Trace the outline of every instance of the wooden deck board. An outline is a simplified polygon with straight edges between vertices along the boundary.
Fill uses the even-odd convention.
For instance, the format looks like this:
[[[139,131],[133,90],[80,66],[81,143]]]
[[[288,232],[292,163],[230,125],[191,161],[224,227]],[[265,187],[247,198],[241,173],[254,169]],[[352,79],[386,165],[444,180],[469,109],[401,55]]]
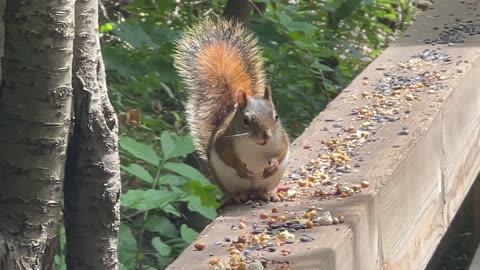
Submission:
[[[457,1],[439,0],[408,29],[404,35],[393,44],[371,64],[313,121],[308,129],[293,144],[289,168],[297,168],[318,156],[321,139],[327,140],[335,136],[337,129],[325,119],[342,119],[342,125],[358,127],[361,123],[350,116],[352,108],[362,106],[365,101],[360,98],[354,100],[353,95],[360,97],[363,91],[371,91],[373,83],[388,71],[395,72],[396,64],[407,61],[410,57],[427,49],[439,48],[452,57],[452,64],[438,64],[437,70],[448,69],[450,77],[444,82],[449,86],[433,95],[421,95],[421,102],[413,102],[407,119],[382,125],[374,136],[381,140],[358,149],[357,155],[364,158],[359,169],[343,176],[340,182],[353,182],[366,179],[371,183],[370,188],[359,194],[340,200],[319,201],[305,200],[268,204],[256,209],[246,206],[229,207],[225,212],[203,231],[199,239],[208,245],[203,251],[194,251],[191,246],[167,269],[208,269],[207,261],[214,255],[227,260],[226,247],[213,244],[227,236],[234,239],[244,231],[231,229],[231,225],[238,225],[239,218],[246,218],[249,225],[257,220],[260,212],[269,212],[274,207],[298,213],[309,205],[322,206],[336,216],[345,215],[345,224],[316,227],[305,232],[317,239],[309,243],[296,243],[278,248],[291,250],[291,254],[286,257],[276,252],[261,252],[266,258],[280,260],[288,260],[293,263],[293,269],[359,270],[386,269],[422,269],[427,263],[480,169],[480,43],[480,37],[470,37],[465,43],[454,46],[438,45],[434,46],[423,44],[426,37],[437,35],[433,28],[453,23],[456,17],[478,21],[474,8],[480,8],[480,3],[472,0],[461,4]],[[407,137],[398,134],[405,126],[410,131]],[[304,149],[305,144],[312,145],[311,149]]]

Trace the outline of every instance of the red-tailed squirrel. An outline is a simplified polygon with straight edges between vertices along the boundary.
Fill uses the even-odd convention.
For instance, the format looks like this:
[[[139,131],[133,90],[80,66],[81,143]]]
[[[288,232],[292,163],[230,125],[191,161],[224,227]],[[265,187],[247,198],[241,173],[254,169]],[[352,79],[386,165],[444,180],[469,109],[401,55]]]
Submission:
[[[271,89],[266,83],[264,68],[257,45],[257,38],[241,24],[230,20],[220,19],[216,21],[206,19],[186,31],[178,41],[174,61],[175,66],[190,93],[186,109],[187,122],[197,150],[202,158],[206,158],[214,176],[214,184],[218,185],[228,198],[238,202],[244,202],[252,195],[256,198],[266,200],[273,199],[271,193],[278,185],[286,168],[289,152],[289,141],[274,107]]]

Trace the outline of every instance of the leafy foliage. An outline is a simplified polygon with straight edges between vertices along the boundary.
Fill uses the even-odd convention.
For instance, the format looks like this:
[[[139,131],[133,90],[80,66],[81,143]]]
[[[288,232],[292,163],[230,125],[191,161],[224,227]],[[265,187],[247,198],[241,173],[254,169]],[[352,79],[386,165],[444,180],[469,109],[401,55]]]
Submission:
[[[198,233],[184,223],[188,221],[181,210],[181,205],[186,205],[191,212],[197,213],[210,220],[216,217],[217,199],[220,195],[217,188],[210,183],[201,173],[194,168],[184,163],[174,161],[175,158],[182,157],[194,151],[193,142],[189,136],[179,136],[168,131],[163,131],[160,138],[162,157],[157,156],[153,146],[138,142],[129,137],[120,137],[121,154],[134,157],[136,162],[125,167],[124,171],[140,180],[141,188],[130,187],[122,196],[122,205],[126,219],[130,223],[128,227],[123,227],[121,247],[131,251],[136,250],[134,259],[129,253],[126,257],[119,257],[124,269],[137,269],[139,265],[147,264],[165,266],[189,244],[194,240]],[[140,232],[137,238],[132,239],[132,231]],[[145,255],[155,250],[155,259]],[[201,189],[210,191],[209,195],[202,194]],[[151,243],[144,243],[147,233]],[[180,226],[180,232],[176,228]],[[139,149],[143,150],[141,155]]]
[[[412,18],[413,8],[410,0],[384,0],[304,1],[294,4],[283,1],[262,0],[266,5],[265,11],[254,15],[249,26],[258,36],[274,93],[275,101],[286,128],[293,137],[301,133],[313,118],[319,112],[374,58],[385,48],[390,40],[403,29]],[[138,1],[134,1],[126,10],[131,13],[129,19],[119,24],[108,23],[108,27],[101,28],[109,35],[114,35],[122,41],[122,45],[105,47],[104,54],[112,83],[109,86],[116,105],[120,107],[133,106],[149,111],[153,107],[159,117],[153,118],[148,115],[144,116],[143,122],[152,128],[177,128],[183,126],[184,122],[182,111],[186,95],[173,68],[171,55],[180,30],[196,22],[203,14],[210,13],[209,16],[218,16],[226,1],[182,1],[178,3],[171,1]],[[190,14],[197,14],[196,18]]]
[[[110,98],[121,119],[121,162],[123,191],[122,198],[122,223],[119,234],[119,255],[122,269],[163,269],[177,257],[197,236],[201,228],[198,224],[216,217],[220,192],[202,173],[184,162],[184,158],[194,151],[192,140],[185,129],[184,108],[187,94],[174,69],[172,56],[175,40],[182,30],[206,16],[220,16],[227,0],[197,0],[178,1],[170,0],[133,0],[130,4],[118,7],[110,6],[117,19],[104,19],[100,28],[104,61],[107,69]],[[277,108],[287,130],[292,138],[300,134],[313,118],[373,59],[405,28],[412,19],[414,8],[411,0],[333,0],[311,1],[259,0],[254,2],[266,4],[264,10],[257,10],[250,19],[249,28],[258,35]],[[64,269],[64,234],[56,259],[56,269]]]

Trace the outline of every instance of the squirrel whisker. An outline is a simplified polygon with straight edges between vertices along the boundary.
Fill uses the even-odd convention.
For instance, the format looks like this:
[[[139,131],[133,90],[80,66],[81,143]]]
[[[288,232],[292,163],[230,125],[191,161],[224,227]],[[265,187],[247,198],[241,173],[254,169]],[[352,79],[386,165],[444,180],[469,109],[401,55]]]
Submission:
[[[246,132],[248,133],[244,133],[232,135],[225,136],[222,138],[228,138],[237,137],[246,136],[250,134],[251,133]]]

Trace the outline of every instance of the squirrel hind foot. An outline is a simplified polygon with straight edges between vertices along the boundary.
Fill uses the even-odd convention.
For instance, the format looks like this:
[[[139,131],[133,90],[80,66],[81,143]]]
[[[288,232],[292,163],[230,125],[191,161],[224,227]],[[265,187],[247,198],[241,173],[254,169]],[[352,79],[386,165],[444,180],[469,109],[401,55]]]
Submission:
[[[272,202],[279,202],[281,201],[279,197],[275,193],[264,191],[256,191],[258,192],[248,193],[241,193],[231,194],[224,198],[223,202],[221,203],[221,207],[229,205],[233,205],[244,204],[250,201],[262,201],[267,203]]]
[[[235,193],[237,194],[232,194],[226,195],[226,196],[221,204],[223,206],[230,205],[243,204],[249,201],[250,194],[246,193]]]
[[[257,200],[267,202],[267,203],[272,202],[279,202],[281,201],[279,197],[276,193],[265,191],[257,191],[251,195],[251,199],[253,200]]]

